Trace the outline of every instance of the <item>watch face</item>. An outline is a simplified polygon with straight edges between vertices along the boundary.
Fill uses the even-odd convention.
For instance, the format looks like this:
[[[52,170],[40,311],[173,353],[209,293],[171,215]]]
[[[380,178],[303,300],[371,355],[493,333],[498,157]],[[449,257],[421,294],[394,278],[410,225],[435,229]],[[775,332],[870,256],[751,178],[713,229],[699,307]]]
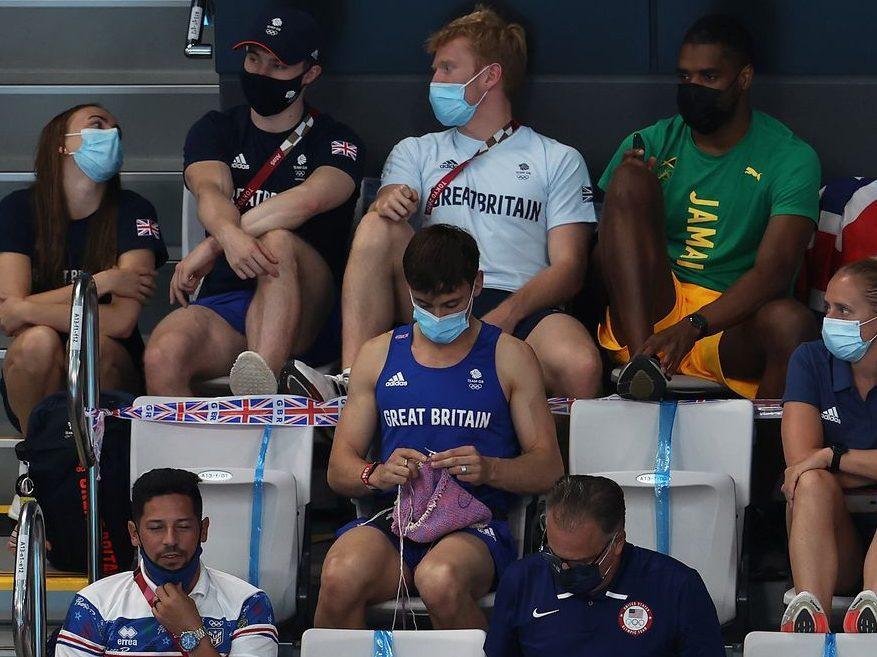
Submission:
[[[188,652],[194,650],[198,646],[199,640],[194,632],[183,632],[180,638],[180,645],[182,649]]]

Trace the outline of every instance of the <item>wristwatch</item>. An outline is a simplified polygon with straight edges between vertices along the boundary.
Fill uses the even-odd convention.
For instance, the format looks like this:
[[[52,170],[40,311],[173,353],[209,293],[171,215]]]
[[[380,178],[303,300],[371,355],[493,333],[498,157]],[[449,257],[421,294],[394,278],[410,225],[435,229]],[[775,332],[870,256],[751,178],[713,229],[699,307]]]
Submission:
[[[201,640],[207,636],[207,632],[202,624],[195,631],[185,631],[180,634],[179,640],[180,648],[187,652],[191,652],[197,648]]]
[[[691,325],[698,331],[698,339],[703,338],[708,332],[709,327],[706,319],[702,314],[694,312],[688,315],[686,318]]]
[[[832,473],[837,473],[839,470],[841,457],[850,450],[847,446],[839,444],[832,444],[831,449],[833,454],[830,466],[829,465],[828,471]]]

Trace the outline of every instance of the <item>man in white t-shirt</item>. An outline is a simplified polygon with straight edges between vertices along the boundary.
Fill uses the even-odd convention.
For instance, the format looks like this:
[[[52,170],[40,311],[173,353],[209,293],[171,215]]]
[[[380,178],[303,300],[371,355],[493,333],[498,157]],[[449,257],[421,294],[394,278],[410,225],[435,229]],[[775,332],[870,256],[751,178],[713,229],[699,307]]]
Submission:
[[[439,121],[451,129],[401,141],[388,156],[377,198],[357,229],[344,278],[342,297],[343,329],[342,382],[362,345],[394,325],[412,321],[412,301],[400,267],[403,253],[416,228],[437,223],[454,224],[474,235],[481,253],[480,269],[484,271],[484,290],[473,302],[473,314],[530,344],[540,361],[549,395],[593,398],[600,390],[601,364],[595,343],[582,324],[561,309],[582,287],[595,217],[590,177],[582,156],[576,150],[513,122],[510,94],[522,83],[526,64],[526,40],[522,26],[508,23],[490,9],[480,8],[449,23],[430,38],[427,50],[434,55],[430,102]]]

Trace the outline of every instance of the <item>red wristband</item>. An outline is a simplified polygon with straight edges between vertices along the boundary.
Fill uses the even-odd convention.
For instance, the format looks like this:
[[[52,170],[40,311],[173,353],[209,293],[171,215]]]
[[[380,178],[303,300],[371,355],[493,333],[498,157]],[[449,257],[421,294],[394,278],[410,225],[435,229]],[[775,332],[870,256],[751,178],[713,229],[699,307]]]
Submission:
[[[369,478],[374,471],[380,463],[380,461],[374,461],[366,464],[361,473],[360,477],[362,482],[369,490],[374,491],[379,491],[380,489],[374,486],[369,483]]]

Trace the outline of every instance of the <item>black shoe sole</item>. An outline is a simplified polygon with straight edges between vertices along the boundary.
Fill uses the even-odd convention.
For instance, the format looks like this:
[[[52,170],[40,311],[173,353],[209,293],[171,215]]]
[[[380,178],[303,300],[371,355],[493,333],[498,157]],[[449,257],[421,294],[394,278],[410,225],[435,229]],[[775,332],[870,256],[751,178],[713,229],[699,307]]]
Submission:
[[[651,358],[645,355],[637,355],[624,368],[621,373],[617,385],[617,392],[623,398],[641,401],[659,401],[666,396],[667,381],[660,370],[660,366]]]

